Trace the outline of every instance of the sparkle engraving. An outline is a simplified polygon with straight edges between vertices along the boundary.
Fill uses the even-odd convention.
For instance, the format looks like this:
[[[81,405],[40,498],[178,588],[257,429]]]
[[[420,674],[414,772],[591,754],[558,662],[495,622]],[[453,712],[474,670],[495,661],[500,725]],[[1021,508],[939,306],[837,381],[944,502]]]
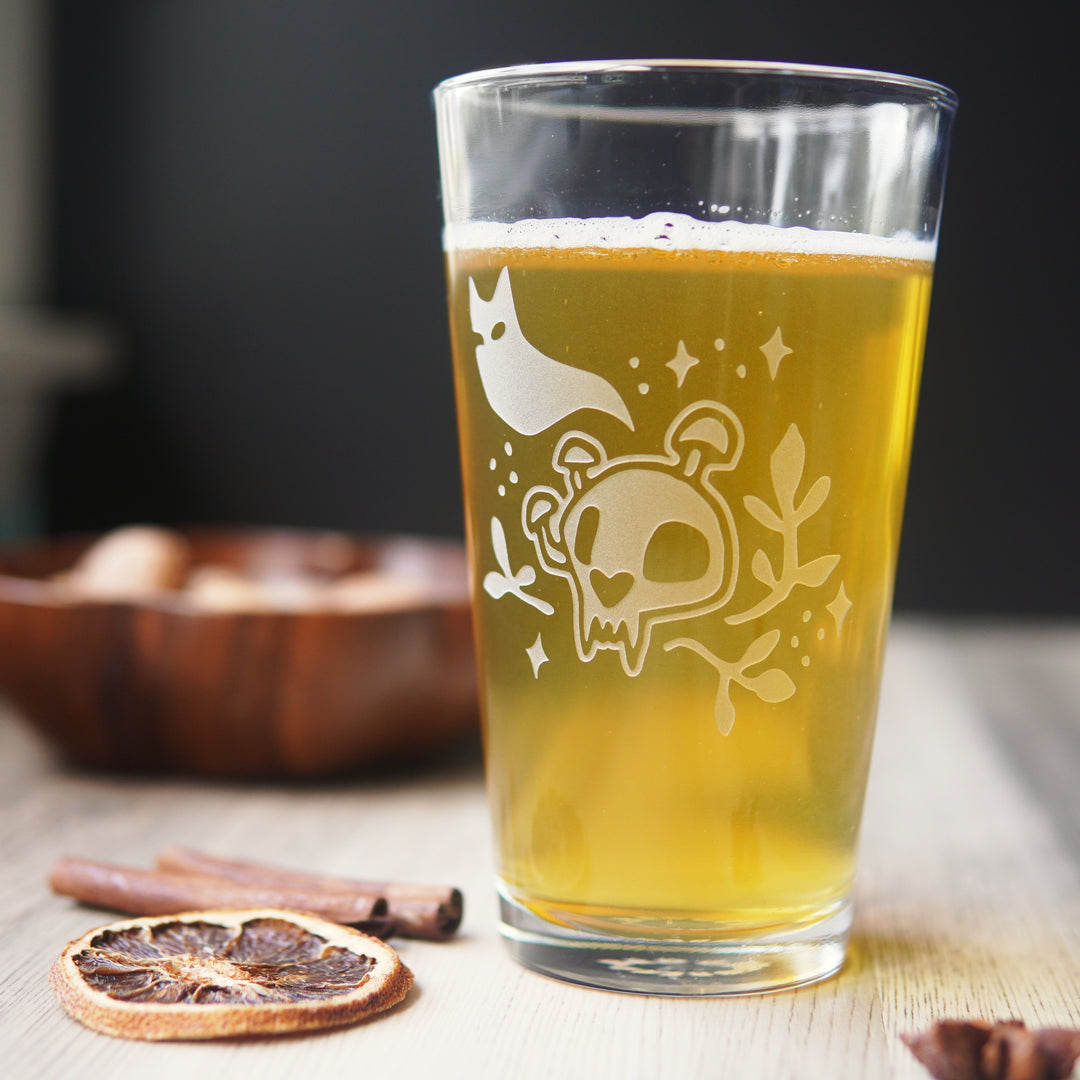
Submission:
[[[494,516],[491,520],[492,546],[501,572],[493,571],[486,574],[483,581],[483,588],[488,595],[497,600],[506,595],[512,595],[546,615],[554,614],[554,608],[551,604],[524,591],[525,587],[534,583],[536,579],[536,570],[531,564],[524,564],[515,573],[512,569],[504,529],[498,518]]]
[[[826,609],[830,612],[835,622],[838,637],[848,613],[853,605],[847,595],[843,582],[841,581],[838,591],[833,601],[826,605]]]
[[[769,341],[759,347],[766,360],[771,379],[775,380],[782,360],[794,351],[784,344],[780,327],[778,326]]]
[[[736,712],[751,696],[768,705],[786,701],[817,658],[807,646],[826,641],[826,629],[811,622],[824,599],[808,595],[838,578],[841,555],[822,546],[820,528],[802,526],[820,512],[830,497],[834,479],[820,469],[810,469],[803,434],[795,422],[769,436],[744,431],[741,417],[722,400],[679,398],[663,434],[651,427],[644,440],[627,408],[648,393],[663,398],[674,390],[649,378],[638,354],[625,360],[631,375],[618,389],[598,374],[553,360],[531,344],[519,324],[507,266],[502,268],[490,300],[483,299],[469,280],[471,327],[484,341],[474,348],[480,380],[491,411],[522,437],[550,432],[550,472],[515,456],[514,469],[486,481],[505,499],[506,512],[490,518],[492,568],[482,578],[482,591],[496,601],[511,596],[545,616],[556,615],[556,606],[531,591],[565,591],[558,618],[572,620],[574,650],[558,652],[554,667],[613,654],[627,678],[638,677],[653,652],[695,654],[715,676],[714,719],[719,734],[732,732]],[[794,354],[778,325],[767,342],[716,339],[706,360],[693,355],[680,337],[666,366],[680,392],[694,367],[750,382],[769,394],[785,358]],[[763,474],[754,494],[740,494],[739,519],[727,502],[744,449],[758,460],[747,475]],[[534,677],[550,662],[535,620],[516,645],[528,656]],[[852,604],[842,582],[827,609],[839,635]],[[701,617],[720,611],[736,596],[739,607],[711,622]],[[780,633],[788,618],[801,619],[805,631]],[[590,410],[612,419],[594,416],[563,425],[574,413]],[[756,346],[766,366],[743,362]],[[555,355],[573,355],[568,345],[550,344]],[[499,462],[485,456],[479,462],[495,473]],[[506,440],[501,449],[508,459],[516,449]],[[747,393],[731,381],[735,397]]]
[[[534,678],[538,678],[540,666],[549,660],[543,646],[541,634],[539,632],[534,642],[526,651],[533,670]]]
[[[676,385],[681,389],[687,374],[692,368],[700,363],[699,359],[691,355],[687,350],[684,342],[680,338],[674,358],[665,365],[672,370],[676,377]]]

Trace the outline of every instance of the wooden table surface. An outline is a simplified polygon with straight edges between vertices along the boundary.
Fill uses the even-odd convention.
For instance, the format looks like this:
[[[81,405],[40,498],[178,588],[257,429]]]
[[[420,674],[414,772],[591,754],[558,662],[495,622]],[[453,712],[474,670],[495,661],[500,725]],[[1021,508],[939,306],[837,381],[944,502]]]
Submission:
[[[898,1038],[944,1017],[1017,1017],[1034,1026],[1080,1026],[1080,624],[953,623],[908,619],[893,628],[864,826],[854,935],[849,962],[838,976],[814,987],[757,997],[685,1000],[625,996],[564,985],[519,969],[506,957],[497,934],[479,753],[473,747],[420,773],[312,786],[231,785],[97,776],[64,769],[14,715],[0,707],[0,1077],[260,1077],[506,1077],[733,1078],[737,1080],[886,1080],[927,1076]],[[400,941],[400,952],[417,976],[416,988],[398,1009],[359,1026],[311,1036],[216,1043],[146,1044],[99,1036],[69,1019],[52,998],[45,976],[65,942],[115,917],[50,894],[45,879],[52,860],[67,852],[144,866],[169,842],[358,876],[458,884],[466,892],[466,917],[460,939],[448,944]]]

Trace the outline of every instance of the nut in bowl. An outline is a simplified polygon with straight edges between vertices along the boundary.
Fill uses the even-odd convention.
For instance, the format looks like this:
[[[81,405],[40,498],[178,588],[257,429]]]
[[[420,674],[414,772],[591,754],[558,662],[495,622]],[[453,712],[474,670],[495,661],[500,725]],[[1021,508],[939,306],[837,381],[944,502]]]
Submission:
[[[205,530],[176,532],[145,527],[123,529],[99,538],[58,539],[0,553],[0,690],[27,720],[74,762],[103,769],[253,778],[327,776],[431,754],[477,726],[477,699],[466,566],[461,544],[406,537],[355,538],[336,533]]]

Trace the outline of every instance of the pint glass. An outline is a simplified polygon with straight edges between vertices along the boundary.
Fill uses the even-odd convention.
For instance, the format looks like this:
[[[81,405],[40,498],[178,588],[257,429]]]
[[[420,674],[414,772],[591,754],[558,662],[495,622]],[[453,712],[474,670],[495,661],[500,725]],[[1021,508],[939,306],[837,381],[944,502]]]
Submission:
[[[850,921],[855,858],[889,615],[954,96],[938,84],[882,73],[741,62],[632,61],[510,68],[455,77],[435,90],[445,224],[444,238],[488,780],[503,936],[525,966],[586,985],[646,993],[715,994],[777,989],[826,977],[842,964]]]

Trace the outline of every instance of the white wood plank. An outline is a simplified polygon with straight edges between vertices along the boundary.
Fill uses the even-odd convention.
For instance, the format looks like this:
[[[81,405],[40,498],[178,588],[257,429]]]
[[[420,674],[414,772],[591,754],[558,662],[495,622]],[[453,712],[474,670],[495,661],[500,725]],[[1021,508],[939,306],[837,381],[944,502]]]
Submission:
[[[907,623],[894,633],[865,822],[852,959],[838,978],[799,991],[727,1000],[682,1000],[629,997],[563,985],[521,970],[505,954],[496,935],[487,820],[478,761],[468,758],[422,774],[309,786],[206,784],[93,776],[65,771],[33,740],[0,714],[0,1070],[10,1078],[151,1076],[161,1080],[199,1075],[275,1080],[300,1074],[323,1077],[566,1078],[744,1077],[753,1080],[912,1080],[926,1076],[898,1039],[942,1016],[1018,1016],[1030,1023],[1080,1026],[1080,871],[1060,829],[985,723],[969,660],[980,636],[930,623]],[[400,951],[417,975],[417,989],[398,1010],[352,1029],[300,1038],[207,1044],[142,1044],[101,1037],[70,1021],[50,997],[44,973],[66,941],[113,917],[50,895],[44,879],[55,856],[70,852],[147,866],[157,848],[175,842],[346,874],[459,884],[467,895],[462,936],[452,943],[400,942]],[[1030,644],[1053,673],[1076,656],[1039,638]],[[1059,676],[1074,711],[1080,713],[1080,687],[1071,673]],[[1027,638],[1019,632],[1009,646],[1022,652]]]

